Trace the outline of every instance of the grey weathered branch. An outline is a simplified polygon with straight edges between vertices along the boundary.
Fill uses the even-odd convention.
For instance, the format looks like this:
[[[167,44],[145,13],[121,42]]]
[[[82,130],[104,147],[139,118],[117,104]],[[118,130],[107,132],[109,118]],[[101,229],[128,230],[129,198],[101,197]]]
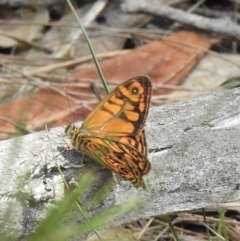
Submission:
[[[111,192],[99,203],[95,203],[90,212],[86,212],[87,216],[96,214],[103,210],[107,210],[111,205],[115,206],[127,200],[131,197],[143,201],[142,207],[138,207],[124,215],[117,216],[108,226],[113,226],[141,218],[186,210],[187,211],[204,207],[216,206],[221,203],[240,200],[240,88],[228,91],[214,94],[184,102],[158,107],[151,108],[146,127],[146,132],[149,151],[149,159],[152,165],[152,169],[144,178],[148,188],[145,192],[142,188],[136,189],[129,183],[121,180],[120,184],[116,184]],[[28,135],[10,140],[2,141],[0,147],[0,172],[1,178],[0,193],[0,216],[7,212],[7,208],[11,207],[8,217],[1,232],[6,233],[14,233],[19,240],[33,227],[36,221],[41,219],[49,204],[60,198],[64,195],[64,186],[60,175],[57,170],[53,155],[55,156],[68,182],[75,176],[81,176],[88,164],[81,168],[76,167],[80,158],[74,151],[61,152],[67,145],[63,136],[63,127],[50,129],[49,134],[45,131]],[[100,186],[109,176],[106,170],[100,170],[97,175]],[[89,203],[96,191],[96,187],[87,197]],[[77,223],[78,211],[74,215],[69,215]],[[118,208],[115,212],[119,214]]]
[[[215,32],[221,34],[221,35],[235,38],[239,40],[240,38],[240,26],[236,24],[229,19],[223,19],[221,18],[215,19],[204,17],[181,10],[163,5],[162,3],[157,0],[151,0],[147,1],[143,0],[125,0],[122,9],[129,12],[142,12],[152,14],[159,16],[165,17],[170,19],[176,21],[198,28],[206,30]]]

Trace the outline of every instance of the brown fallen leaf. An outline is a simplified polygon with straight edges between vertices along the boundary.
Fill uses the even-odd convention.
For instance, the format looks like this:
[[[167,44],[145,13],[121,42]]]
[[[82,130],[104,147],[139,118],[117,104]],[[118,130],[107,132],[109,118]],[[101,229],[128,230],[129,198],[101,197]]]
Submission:
[[[101,63],[102,70],[108,83],[113,83],[117,85],[126,80],[134,76],[141,75],[149,75],[155,85],[162,83],[166,83],[176,85],[180,83],[203,55],[205,53],[201,49],[207,49],[211,46],[210,41],[201,37],[195,32],[187,32],[173,35],[159,41],[155,41],[135,49],[125,54],[105,61]],[[43,129],[45,123],[50,127],[66,124],[84,119],[95,105],[99,102],[90,87],[93,82],[99,82],[99,78],[95,66],[80,70],[70,75],[68,79],[72,79],[71,83],[82,84],[82,87],[66,87],[69,96],[71,108],[74,112],[74,116],[70,111],[68,102],[65,96],[50,90],[42,89],[30,95],[18,99],[10,103],[0,107],[0,116],[18,123],[21,116],[21,123],[25,123],[27,129],[33,131]],[[14,131],[14,126],[6,121],[0,120],[0,129],[9,132]],[[164,89],[156,89],[153,94],[156,95],[166,93],[170,90]],[[74,97],[79,102],[77,103],[70,99]],[[174,43],[181,40],[182,44]],[[8,135],[4,133],[3,138],[6,138]],[[194,44],[195,48],[189,46]],[[63,87],[61,92],[65,93]]]
[[[9,24],[1,24],[0,29],[0,47],[5,48],[9,48],[18,46],[24,43],[26,45],[34,45],[31,41],[38,39],[42,36],[42,31],[44,27],[44,23],[47,23],[49,20],[49,16],[48,12],[47,7],[44,9],[39,9],[35,11],[29,8],[22,8],[21,10],[21,14],[17,15],[17,14],[11,16],[11,19],[7,20]],[[33,24],[23,25],[11,25],[11,21],[15,21],[18,20],[19,22],[24,21],[28,21],[32,23]],[[35,25],[34,22],[38,22],[41,21],[43,25]],[[3,34],[6,33],[6,35]]]

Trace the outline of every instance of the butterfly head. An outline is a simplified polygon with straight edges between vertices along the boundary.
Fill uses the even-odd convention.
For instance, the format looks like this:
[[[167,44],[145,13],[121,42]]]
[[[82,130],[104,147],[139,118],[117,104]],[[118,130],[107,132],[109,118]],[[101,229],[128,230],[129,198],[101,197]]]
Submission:
[[[72,138],[76,132],[77,127],[75,125],[71,124],[70,124],[66,126],[65,130],[65,134],[70,138]]]

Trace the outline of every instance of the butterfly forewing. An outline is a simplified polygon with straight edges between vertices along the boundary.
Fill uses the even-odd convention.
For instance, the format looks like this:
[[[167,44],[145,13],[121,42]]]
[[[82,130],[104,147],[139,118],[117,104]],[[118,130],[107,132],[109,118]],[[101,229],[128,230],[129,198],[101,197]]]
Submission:
[[[127,81],[120,85],[111,92],[94,110],[86,119],[83,123],[81,129],[86,130],[90,134],[101,136],[136,136],[141,133],[148,113],[152,89],[151,80],[146,76],[138,76]]]

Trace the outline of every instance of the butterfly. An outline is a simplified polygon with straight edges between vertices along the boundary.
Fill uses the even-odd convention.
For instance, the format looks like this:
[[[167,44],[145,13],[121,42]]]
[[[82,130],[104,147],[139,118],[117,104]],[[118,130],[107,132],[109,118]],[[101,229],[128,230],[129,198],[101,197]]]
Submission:
[[[82,124],[80,128],[70,123],[65,129],[65,134],[70,138],[72,146],[78,151],[89,157],[98,163],[106,167],[125,180],[130,182],[136,187],[141,187],[145,189],[145,184],[141,176],[148,172],[150,168],[150,163],[147,157],[147,148],[144,130],[144,126],[148,113],[152,90],[151,79],[147,76],[138,76],[124,82],[117,87],[101,101],[99,105],[91,112]]]

